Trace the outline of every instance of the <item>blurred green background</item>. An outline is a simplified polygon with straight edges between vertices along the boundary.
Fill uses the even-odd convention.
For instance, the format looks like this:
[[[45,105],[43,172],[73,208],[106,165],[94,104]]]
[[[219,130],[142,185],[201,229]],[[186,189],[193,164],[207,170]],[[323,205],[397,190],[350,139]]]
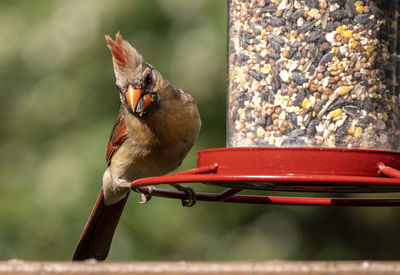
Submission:
[[[0,140],[0,261],[14,258],[30,260],[69,260],[99,191],[105,164],[104,157],[108,138],[119,108],[119,98],[115,84],[110,53],[106,46],[104,34],[113,35],[118,31],[139,50],[147,61],[157,67],[171,82],[192,94],[198,102],[203,124],[199,139],[180,169],[195,168],[195,152],[202,149],[225,146],[225,90],[226,85],[227,5],[225,0],[122,0],[20,1],[2,0],[0,4]],[[200,202],[193,208],[182,208],[180,201],[154,198],[146,205],[140,205],[138,194],[132,194],[118,227],[109,257],[110,260],[252,260],[284,259],[319,260],[400,259],[400,211],[395,208],[343,208],[268,206],[258,206]],[[196,189],[211,190],[199,184]]]

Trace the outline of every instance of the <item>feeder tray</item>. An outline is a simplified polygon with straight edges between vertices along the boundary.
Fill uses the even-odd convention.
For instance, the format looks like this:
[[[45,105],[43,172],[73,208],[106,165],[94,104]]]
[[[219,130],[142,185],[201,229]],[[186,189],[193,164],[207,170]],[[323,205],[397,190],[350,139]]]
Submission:
[[[311,192],[326,193],[377,193],[400,192],[400,153],[391,151],[332,148],[301,148],[248,147],[244,148],[222,148],[202,150],[197,153],[197,168],[164,176],[144,178],[132,182],[131,189],[145,193],[152,191],[150,195],[155,196],[179,199],[185,199],[187,195],[183,192],[156,188],[147,188],[151,185],[198,182],[228,188],[220,193],[196,193],[197,201],[212,201],[246,203],[267,204],[347,206],[400,206],[400,199],[394,198],[332,198],[310,197],[283,197],[260,195],[238,195],[241,191],[247,189],[263,191]]]

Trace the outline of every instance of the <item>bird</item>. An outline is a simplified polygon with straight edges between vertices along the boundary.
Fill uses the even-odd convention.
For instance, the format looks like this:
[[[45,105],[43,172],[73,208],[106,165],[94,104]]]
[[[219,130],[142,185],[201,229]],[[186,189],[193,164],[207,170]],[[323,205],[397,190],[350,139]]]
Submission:
[[[201,120],[196,103],[192,96],[169,82],[156,68],[144,61],[140,53],[117,32],[114,41],[110,36],[105,35],[106,42],[112,56],[115,78],[121,104],[119,112],[108,142],[106,153],[106,168],[103,175],[100,193],[73,254],[73,261],[80,261],[88,259],[105,260],[108,254],[114,233],[130,192],[130,185],[132,181],[146,177],[163,175],[176,169],[181,163],[193,145],[198,136],[201,126]],[[172,184],[175,188],[186,193],[186,199],[181,202],[185,206],[192,206],[196,202],[194,190],[190,187],[184,187],[178,184]],[[147,202],[151,196],[151,188],[149,193],[142,195],[142,202]]]

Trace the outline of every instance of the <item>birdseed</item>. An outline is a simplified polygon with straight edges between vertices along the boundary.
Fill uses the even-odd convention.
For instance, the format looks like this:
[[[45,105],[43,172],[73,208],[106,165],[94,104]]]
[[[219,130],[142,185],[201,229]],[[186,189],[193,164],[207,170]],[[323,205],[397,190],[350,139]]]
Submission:
[[[229,0],[229,69],[228,146],[297,146],[354,148],[392,150],[400,150],[399,76],[400,44],[399,46],[400,4],[394,0]]]

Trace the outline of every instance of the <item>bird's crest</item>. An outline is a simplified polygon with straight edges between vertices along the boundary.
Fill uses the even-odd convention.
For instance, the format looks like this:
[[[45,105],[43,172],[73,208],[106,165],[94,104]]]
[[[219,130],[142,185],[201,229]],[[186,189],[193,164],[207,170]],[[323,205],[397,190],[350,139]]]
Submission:
[[[123,39],[119,32],[116,35],[115,42],[109,35],[105,35],[106,42],[111,52],[116,65],[124,68],[129,67],[134,68],[142,62],[142,58],[138,51],[130,45],[127,41]]]
[[[107,42],[108,47],[110,50],[112,54],[114,60],[119,66],[124,67],[126,66],[128,58],[129,58],[129,51],[127,51],[126,46],[122,44],[124,42],[119,32],[116,34],[116,38],[114,42],[113,40],[110,36],[106,35],[105,38]]]
[[[116,35],[115,42],[110,36],[106,35],[105,38],[109,49],[110,49],[113,59],[114,68],[115,74],[117,80],[117,84],[121,87],[132,79],[131,78],[135,76],[135,72],[141,69],[141,65],[143,61],[142,57],[136,49],[134,48],[125,40],[122,37],[118,32]]]

